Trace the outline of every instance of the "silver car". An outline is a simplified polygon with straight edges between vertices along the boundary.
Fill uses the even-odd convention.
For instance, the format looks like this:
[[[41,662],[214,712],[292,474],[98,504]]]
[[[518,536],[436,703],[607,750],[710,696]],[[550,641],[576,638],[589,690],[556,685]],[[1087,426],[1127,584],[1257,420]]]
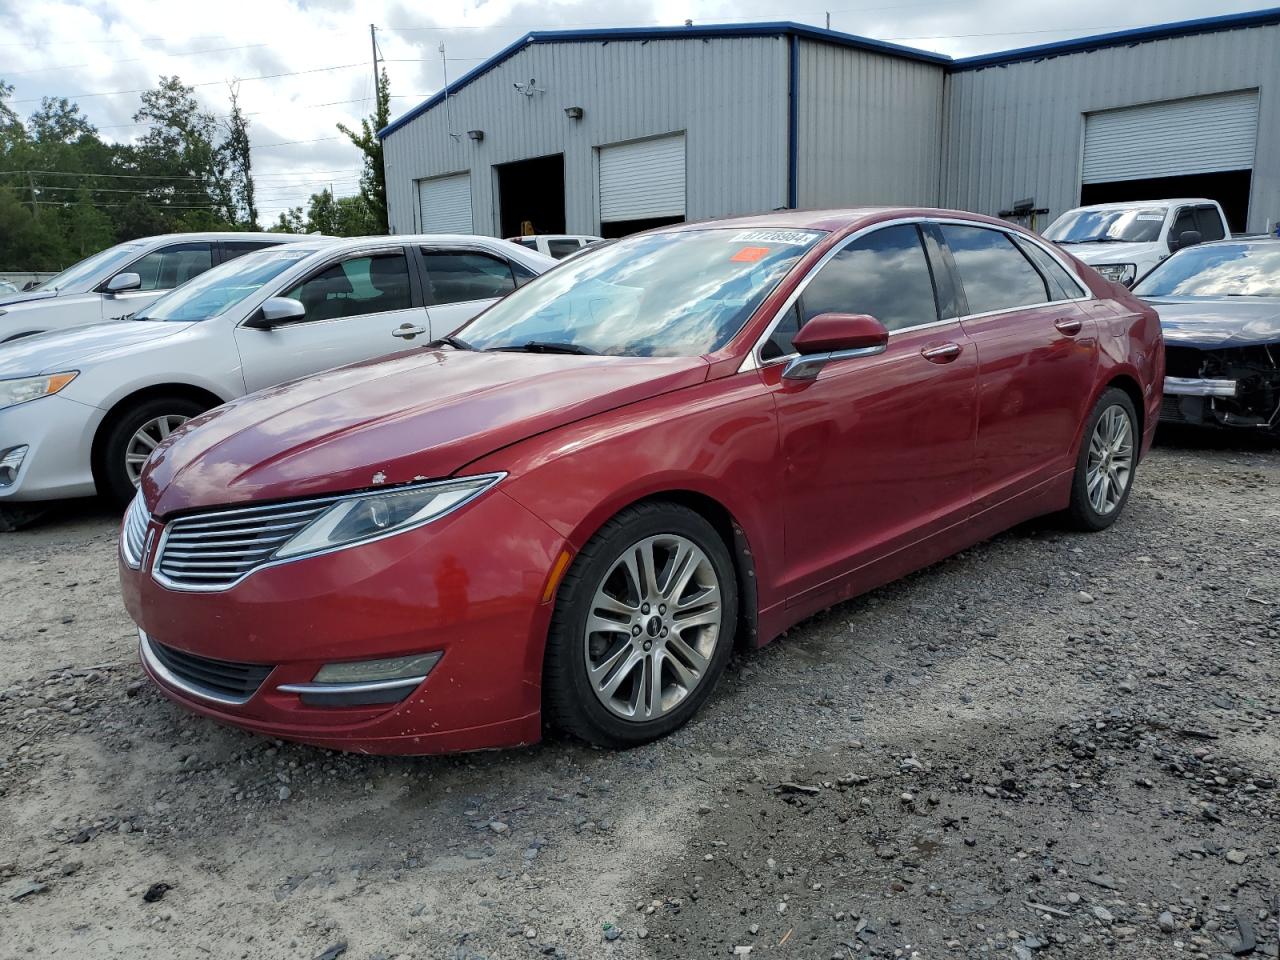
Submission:
[[[147,306],[168,292],[219,264],[263,248],[315,238],[285,234],[224,232],[161,235],[125,242],[94,254],[28,291],[0,292],[0,344],[34,334],[123,318]]]
[[[122,505],[133,496],[144,462],[161,440],[187,419],[244,394],[344,364],[419,347],[448,334],[509,291],[556,265],[550,258],[493,238],[435,235],[310,240],[247,255],[205,273],[126,320],[31,337],[0,347],[0,512],[11,527],[33,513],[33,505],[56,499],[101,494]]]

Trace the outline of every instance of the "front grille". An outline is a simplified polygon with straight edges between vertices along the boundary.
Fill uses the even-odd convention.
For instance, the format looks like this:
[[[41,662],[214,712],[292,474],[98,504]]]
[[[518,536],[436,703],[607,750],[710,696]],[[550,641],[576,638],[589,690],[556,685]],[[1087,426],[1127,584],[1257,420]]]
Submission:
[[[155,566],[159,578],[168,585],[190,590],[218,590],[227,588],[256,568],[269,561],[276,550],[336,501],[337,496],[250,508],[220,510],[181,518],[169,523]]]
[[[140,491],[131,502],[125,514],[121,532],[123,553],[127,563],[136,570],[141,564],[147,530],[150,522],[150,515],[146,507],[143,496]]]
[[[1162,403],[1160,413],[1160,420],[1176,422],[1186,422],[1186,419],[1181,410],[1178,396],[1167,395],[1162,398]]]
[[[254,695],[274,668],[272,665],[250,664],[207,658],[175,649],[148,638],[147,642],[154,657],[173,677],[178,683],[195,693],[236,702],[245,702]]]

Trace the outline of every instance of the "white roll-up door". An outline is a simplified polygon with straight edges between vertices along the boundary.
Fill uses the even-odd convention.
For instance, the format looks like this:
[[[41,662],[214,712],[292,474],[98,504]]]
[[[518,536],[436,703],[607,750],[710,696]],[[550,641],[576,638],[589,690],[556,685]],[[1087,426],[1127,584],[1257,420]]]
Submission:
[[[659,138],[600,147],[599,153],[600,218],[602,222],[609,222],[668,217],[683,217],[685,213],[685,141],[683,133]]]
[[[422,233],[474,234],[470,175],[466,173],[419,181],[420,220]]]
[[[1086,133],[1082,182],[1097,183],[1251,169],[1254,165],[1258,118],[1258,91],[1244,92],[1157,103],[1090,114],[1086,118]]]

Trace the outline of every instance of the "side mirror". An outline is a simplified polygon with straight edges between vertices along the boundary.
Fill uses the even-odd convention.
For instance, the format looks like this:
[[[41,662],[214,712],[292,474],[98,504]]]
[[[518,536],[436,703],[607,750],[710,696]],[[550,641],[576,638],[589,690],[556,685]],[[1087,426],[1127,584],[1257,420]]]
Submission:
[[[139,289],[141,285],[141,279],[139,274],[135,272],[128,272],[118,274],[109,279],[105,287],[106,293],[115,294]]]
[[[813,380],[827,363],[840,360],[882,354],[887,348],[890,333],[881,322],[869,315],[828,313],[816,316],[809,320],[792,339],[792,345],[800,356],[789,362],[782,375],[789,380]]]
[[[299,322],[305,319],[305,306],[297,300],[285,297],[272,297],[265,301],[262,306],[244,325],[251,328],[268,330],[278,326],[283,326]]]
[[[1200,244],[1202,241],[1202,236],[1201,232],[1194,230],[1182,231],[1171,245],[1171,252]]]

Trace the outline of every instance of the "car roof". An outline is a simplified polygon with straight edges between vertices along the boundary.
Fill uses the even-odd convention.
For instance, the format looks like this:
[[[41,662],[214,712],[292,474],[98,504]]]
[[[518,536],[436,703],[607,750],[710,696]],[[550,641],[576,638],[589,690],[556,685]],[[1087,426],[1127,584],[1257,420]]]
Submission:
[[[725,227],[747,229],[807,229],[837,232],[866,223],[889,219],[904,218],[922,219],[933,218],[952,218],[1007,227],[1014,226],[1007,221],[970,212],[943,208],[868,206],[825,210],[785,210],[762,214],[686,223],[658,229],[675,231]]]
[[[212,232],[198,232],[176,233],[148,236],[125,242],[136,243],[148,243],[174,241],[217,240],[270,240],[283,243],[325,239],[334,239],[320,234],[294,234],[271,232],[216,231]]]
[[[1111,209],[1125,209],[1144,206],[1166,206],[1189,204],[1214,204],[1212,199],[1201,197],[1178,197],[1144,200],[1122,201],[1082,205],[1071,209],[1076,210]]]

